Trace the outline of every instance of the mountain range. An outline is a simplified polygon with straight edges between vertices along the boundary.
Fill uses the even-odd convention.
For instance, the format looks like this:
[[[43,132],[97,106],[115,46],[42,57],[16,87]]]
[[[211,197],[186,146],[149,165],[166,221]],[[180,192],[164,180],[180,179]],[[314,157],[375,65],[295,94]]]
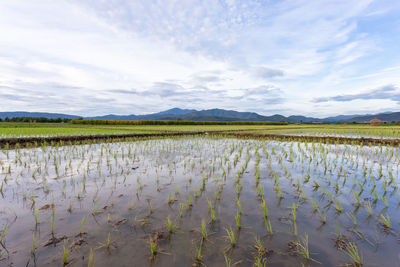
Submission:
[[[316,118],[297,115],[289,116],[288,117],[277,114],[269,116],[265,116],[252,112],[240,112],[232,110],[216,109],[201,110],[173,108],[168,110],[156,113],[141,115],[117,115],[111,114],[102,116],[86,117],[56,113],[22,112],[23,111],[13,112],[0,112],[0,118],[2,119],[16,117],[43,117],[51,119],[59,118],[66,119],[79,119],[77,118],[100,120],[175,120],[179,119],[197,121],[269,121],[273,122],[308,123],[312,122],[316,123],[353,122],[363,123],[368,122],[373,118],[377,118],[388,123],[400,121],[400,112],[357,115],[342,115],[324,118]]]

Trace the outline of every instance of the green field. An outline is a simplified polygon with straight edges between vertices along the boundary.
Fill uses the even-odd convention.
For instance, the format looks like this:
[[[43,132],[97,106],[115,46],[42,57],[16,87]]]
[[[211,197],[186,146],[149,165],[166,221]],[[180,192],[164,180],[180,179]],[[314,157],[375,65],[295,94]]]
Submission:
[[[387,138],[400,138],[400,126],[381,126],[357,125],[298,125],[294,124],[288,125],[85,125],[62,123],[39,123],[35,124],[25,123],[0,123],[0,138],[37,137],[64,136],[101,135],[147,133],[180,132],[192,132],[207,131],[211,132],[220,131],[256,133],[265,134],[300,135],[315,136],[360,137]]]

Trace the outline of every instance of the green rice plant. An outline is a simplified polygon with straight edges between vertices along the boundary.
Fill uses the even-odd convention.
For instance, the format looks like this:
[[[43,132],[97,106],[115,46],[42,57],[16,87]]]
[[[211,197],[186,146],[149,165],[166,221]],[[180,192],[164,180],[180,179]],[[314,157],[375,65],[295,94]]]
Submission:
[[[206,180],[206,179],[204,176],[202,179],[202,184],[200,190],[203,191],[205,190]]]
[[[362,266],[363,264],[362,260],[358,252],[358,249],[355,243],[351,242],[349,242],[345,247],[345,251],[344,251],[352,260],[354,265],[357,266]]]
[[[227,257],[225,253],[224,254],[225,263],[226,267],[231,267],[232,266],[231,259]]]
[[[193,196],[189,195],[186,202],[187,203],[187,207],[190,208],[193,206],[193,202],[192,197]]]
[[[82,235],[83,233],[82,229],[83,229],[84,224],[85,224],[88,217],[89,216],[85,216],[82,220],[80,226],[80,230],[79,235]]]
[[[51,220],[51,234],[54,235],[54,230],[55,214],[55,209],[53,204],[53,206]]]
[[[201,227],[202,239],[206,239],[208,235],[206,227],[206,224],[204,219],[202,219],[201,223]]]
[[[266,265],[265,261],[264,263],[262,257],[256,257],[255,261],[254,266],[259,267],[265,267]]]
[[[236,225],[239,230],[241,229],[241,212],[240,214],[239,210],[237,210],[237,215],[235,217]]]
[[[237,199],[237,207],[239,212],[242,213],[242,209],[240,199]]]
[[[388,207],[389,205],[387,201],[387,200],[383,194],[381,197],[382,201],[385,205],[385,207]]]
[[[314,211],[318,211],[318,207],[314,199],[312,198],[310,198],[311,204],[312,202],[313,209]]]
[[[271,236],[273,235],[272,225],[271,227],[271,221],[269,220],[267,220],[267,225],[266,223],[267,227],[267,233],[268,231]]]
[[[380,214],[379,218],[379,222],[386,228],[391,228],[391,223],[389,215],[386,215],[386,217],[382,214]]]
[[[216,220],[216,218],[214,208],[211,201],[210,200],[206,200],[208,201],[209,208],[211,219],[212,222]]]
[[[108,233],[108,234],[105,245],[104,245],[108,250],[110,247],[111,242],[110,239],[110,233]]]
[[[343,209],[338,199],[337,199],[335,203],[335,207],[338,213],[341,213]]]
[[[89,253],[88,262],[88,267],[94,267],[94,256],[93,249],[91,248]]]
[[[34,232],[33,234],[33,243],[31,249],[31,254],[35,254],[36,248],[36,236]]]
[[[275,189],[281,199],[283,198],[282,192],[279,182],[275,187]]]
[[[260,198],[264,198],[264,186],[259,186],[256,188],[257,192],[257,196]]]
[[[200,242],[200,243],[199,247],[197,247],[195,248],[196,252],[195,256],[195,260],[199,263],[201,262],[203,256],[202,255],[203,239]]]
[[[169,217],[167,219],[167,226],[169,233],[173,233],[175,231],[175,227]]]
[[[297,231],[296,216],[296,207],[297,207],[295,203],[292,203],[292,206],[291,206],[287,208],[292,210],[293,223],[292,221],[293,231],[293,233],[296,237],[297,235]]]
[[[6,224],[5,228],[4,228],[0,237],[0,244],[4,245],[3,244],[3,241],[6,233],[8,229],[8,224]]]
[[[330,203],[334,203],[334,201],[329,191],[325,191],[325,194],[328,196]]]
[[[232,229],[230,228],[229,230],[227,229],[224,230],[227,232],[227,236],[230,242],[231,247],[235,247],[236,245],[236,240],[235,235]]]
[[[340,226],[338,225],[335,226],[337,235],[337,240],[341,240],[343,236],[340,230]]]
[[[308,236],[306,233],[305,238],[303,238],[301,242],[298,243],[298,253],[302,256],[308,261],[311,260],[309,249],[308,242]]]
[[[346,214],[352,221],[355,227],[359,226],[358,225],[357,219],[356,218],[353,214],[349,214],[347,211]]]
[[[318,212],[322,221],[323,224],[327,223],[326,222],[326,218],[320,209],[318,209]]]
[[[184,204],[183,203],[179,203],[178,205],[179,215],[181,217],[183,217],[183,210]]]
[[[365,208],[369,215],[370,216],[374,215],[373,214],[372,206],[371,205],[370,201],[369,201],[365,204]]]
[[[69,255],[68,247],[64,246],[63,258],[63,262],[64,266],[67,266],[69,262],[68,261],[68,253]]]
[[[360,207],[360,202],[359,195],[355,190],[354,192],[355,199],[358,207],[359,205]]]
[[[292,206],[288,207],[288,209],[292,210],[292,215],[294,224],[296,221],[296,209],[297,207],[295,203],[292,203]]]
[[[158,247],[157,243],[150,238],[149,241],[150,250],[153,257],[157,255],[158,249]]]
[[[265,199],[263,197],[262,204],[262,208],[264,213],[264,217],[267,218],[268,218],[268,209],[266,205]]]

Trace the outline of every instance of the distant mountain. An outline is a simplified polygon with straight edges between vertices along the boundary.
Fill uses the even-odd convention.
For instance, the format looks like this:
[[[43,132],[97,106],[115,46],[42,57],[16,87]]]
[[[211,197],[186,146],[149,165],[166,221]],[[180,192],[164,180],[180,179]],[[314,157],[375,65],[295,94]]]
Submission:
[[[248,112],[239,112],[231,110],[217,109],[211,109],[209,110],[196,111],[189,113],[185,114],[180,118],[187,120],[191,120],[200,121],[206,119],[221,121],[280,121],[281,117],[277,118],[273,116],[268,117],[260,115],[256,113]],[[281,119],[284,119],[283,115]]]
[[[184,109],[175,108],[157,113],[142,115],[116,115],[110,114],[112,115],[99,116],[91,117],[87,117],[84,119],[106,120],[169,120],[175,120],[180,116],[184,115],[188,113],[194,112],[197,110],[191,109]]]
[[[288,120],[288,122],[298,123],[299,122],[303,122],[307,123],[314,122],[320,122],[324,120],[316,118],[302,116],[300,115],[292,115],[287,118]]]
[[[338,115],[340,116],[328,117],[323,119],[323,121],[344,121],[352,118],[362,116],[366,116],[364,115]]]
[[[83,119],[110,120],[175,120],[179,119],[197,121],[258,121],[273,122],[308,123],[351,122],[363,123],[368,122],[373,118],[377,118],[383,121],[391,123],[400,121],[400,112],[360,115],[342,115],[324,118],[322,119],[298,115],[294,115],[287,117],[277,114],[270,116],[265,116],[252,112],[240,112],[232,110],[216,109],[201,110],[172,108],[168,110],[156,113],[143,115],[117,115],[111,114],[102,116],[86,117]],[[55,113],[21,112],[0,112],[0,118],[2,119],[16,117],[43,117],[51,119],[59,118],[74,119],[80,118],[79,116]]]
[[[0,118],[4,120],[5,118],[22,117],[27,117],[38,118],[42,117],[50,119],[55,119],[59,118],[64,119],[77,119],[81,117],[79,116],[71,115],[55,113],[48,113],[32,112],[28,112],[18,111],[16,112],[0,112]]]
[[[388,123],[400,121],[400,112],[394,112],[392,113],[384,113],[372,115],[366,115],[353,117],[346,120],[348,122],[354,122],[363,123],[368,122],[373,119],[376,118]]]

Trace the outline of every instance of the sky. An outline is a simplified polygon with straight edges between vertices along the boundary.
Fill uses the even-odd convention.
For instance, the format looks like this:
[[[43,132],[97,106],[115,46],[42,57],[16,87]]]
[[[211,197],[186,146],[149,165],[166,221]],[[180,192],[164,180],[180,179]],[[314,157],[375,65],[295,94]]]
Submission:
[[[301,115],[321,117],[343,114],[358,114],[400,111],[400,1],[388,0],[264,0],[157,0],[2,0],[0,6],[0,111],[54,112],[86,116],[113,114],[144,114],[157,112],[176,107],[201,110],[216,108],[255,112],[264,115]]]

